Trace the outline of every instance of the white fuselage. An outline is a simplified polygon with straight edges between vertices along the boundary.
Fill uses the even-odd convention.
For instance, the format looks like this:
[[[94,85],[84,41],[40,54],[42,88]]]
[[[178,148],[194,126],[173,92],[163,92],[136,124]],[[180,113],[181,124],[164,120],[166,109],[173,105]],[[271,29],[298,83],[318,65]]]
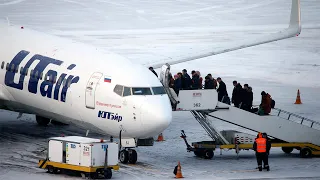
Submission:
[[[94,47],[29,30],[17,27],[1,26],[0,31],[1,42],[0,47],[0,105],[13,111],[29,113],[63,122],[76,124],[91,129],[95,129],[118,138],[120,130],[122,130],[122,136],[130,138],[146,138],[156,135],[166,129],[171,122],[172,118],[171,106],[168,96],[162,93],[162,85],[154,74],[145,67],[135,64],[124,58],[115,54],[99,51]]]

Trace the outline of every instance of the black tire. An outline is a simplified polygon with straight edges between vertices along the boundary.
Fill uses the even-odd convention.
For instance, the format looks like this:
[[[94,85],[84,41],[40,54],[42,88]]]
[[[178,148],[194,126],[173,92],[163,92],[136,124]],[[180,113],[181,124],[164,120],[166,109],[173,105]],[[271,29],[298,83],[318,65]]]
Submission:
[[[90,178],[93,179],[98,179],[98,174],[96,172],[92,172],[91,174],[90,172]]]
[[[129,159],[129,155],[127,154],[129,154],[127,150],[124,150],[120,151],[119,155],[119,159],[121,163],[126,164],[127,164]]]
[[[108,170],[107,168],[104,172],[104,177],[107,179],[111,179],[112,177],[112,170],[108,168]]]
[[[61,171],[59,169],[54,167],[53,169],[53,173],[56,174],[57,174]]]
[[[194,151],[194,153],[197,157],[201,157],[201,152],[197,151]]]
[[[137,161],[137,155],[138,157],[136,150],[132,149],[133,150],[129,150],[129,159],[128,160],[130,164],[135,164]]]
[[[214,155],[214,154],[213,150],[205,150],[204,153],[204,158],[207,159],[212,159]]]
[[[50,119],[39,116],[36,116],[36,122],[37,122],[39,126],[46,126],[50,123]]]
[[[304,158],[308,158],[312,157],[312,151],[308,148],[302,148],[300,151],[300,157]]]
[[[50,165],[46,167],[48,168],[47,169],[50,174],[54,174],[54,167]]]
[[[282,151],[287,154],[290,154],[293,150],[295,148],[291,147],[282,147]]]

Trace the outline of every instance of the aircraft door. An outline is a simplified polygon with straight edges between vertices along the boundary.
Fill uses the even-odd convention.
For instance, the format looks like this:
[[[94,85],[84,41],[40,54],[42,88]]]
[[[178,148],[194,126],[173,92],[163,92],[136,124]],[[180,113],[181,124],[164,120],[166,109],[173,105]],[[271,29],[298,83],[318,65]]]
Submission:
[[[161,67],[160,77],[160,81],[166,89],[167,88],[169,87],[169,82],[170,84],[169,80],[170,66],[169,64],[166,64]]]
[[[160,77],[160,81],[163,85],[166,92],[173,106],[174,105],[178,103],[178,99],[176,98],[178,98],[176,94],[173,90],[173,89],[169,87],[170,79],[169,75],[170,76],[171,75],[170,70],[170,65],[168,63],[164,64],[161,68]]]
[[[99,72],[96,72],[92,74],[87,84],[85,92],[85,103],[87,108],[95,109],[95,94],[96,88],[103,74]]]

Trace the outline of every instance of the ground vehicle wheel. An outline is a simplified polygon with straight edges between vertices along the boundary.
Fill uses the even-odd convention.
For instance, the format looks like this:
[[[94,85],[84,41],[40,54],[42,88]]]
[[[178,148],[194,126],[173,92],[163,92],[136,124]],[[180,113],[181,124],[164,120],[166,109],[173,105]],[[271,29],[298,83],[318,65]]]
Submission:
[[[48,167],[47,165],[47,169],[49,173],[54,174],[54,167],[49,165]]]
[[[38,124],[38,125],[42,126],[46,126],[50,123],[50,119],[39,116],[36,116],[36,120]]]
[[[129,154],[127,150],[122,150],[121,152],[120,150],[119,157],[120,162],[125,164],[128,163],[129,158],[128,155],[129,157],[128,153]]]
[[[194,154],[198,157],[202,156],[201,155],[201,152],[197,151],[194,151]]]
[[[211,150],[205,150],[204,155],[205,160],[206,159],[210,159],[213,158],[214,154],[215,153]]]
[[[310,158],[312,155],[312,151],[308,148],[302,148],[300,151],[300,157],[305,158]]]
[[[130,149],[132,150],[129,150],[129,159],[128,160],[130,164],[135,164],[137,161],[137,153],[134,149]]]
[[[289,154],[293,151],[293,147],[282,147],[282,151],[287,154]]]
[[[104,172],[104,177],[107,179],[111,179],[112,177],[112,170],[108,168],[108,170],[107,168]]]

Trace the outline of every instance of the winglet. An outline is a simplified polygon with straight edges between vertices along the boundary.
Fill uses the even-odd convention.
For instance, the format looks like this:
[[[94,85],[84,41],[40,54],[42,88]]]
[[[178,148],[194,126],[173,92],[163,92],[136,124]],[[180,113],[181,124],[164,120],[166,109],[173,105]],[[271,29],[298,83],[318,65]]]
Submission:
[[[297,31],[296,36],[298,36],[301,32],[301,19],[300,4],[300,0],[292,0],[291,14],[290,18],[290,22],[289,29],[295,29]]]

